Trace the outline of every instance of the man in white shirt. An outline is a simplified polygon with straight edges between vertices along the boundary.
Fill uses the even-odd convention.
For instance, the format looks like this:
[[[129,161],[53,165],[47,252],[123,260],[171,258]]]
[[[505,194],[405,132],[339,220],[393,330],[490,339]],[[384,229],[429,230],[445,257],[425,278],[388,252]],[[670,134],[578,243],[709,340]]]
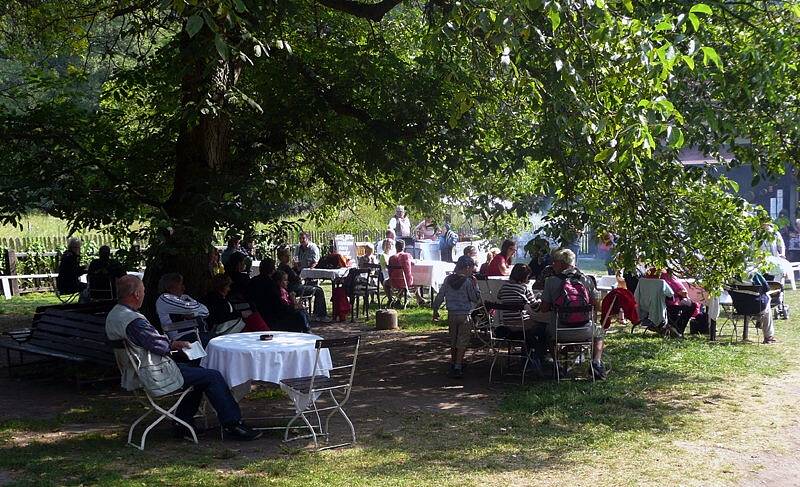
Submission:
[[[314,243],[310,241],[311,237],[309,233],[304,231],[300,233],[299,237],[300,243],[296,251],[297,267],[298,272],[306,268],[315,268],[320,260],[321,256],[319,247]]]
[[[398,205],[396,208],[395,216],[390,219],[388,225],[388,229],[393,230],[397,238],[410,237],[412,236],[411,231],[411,223],[405,212],[404,206]]]

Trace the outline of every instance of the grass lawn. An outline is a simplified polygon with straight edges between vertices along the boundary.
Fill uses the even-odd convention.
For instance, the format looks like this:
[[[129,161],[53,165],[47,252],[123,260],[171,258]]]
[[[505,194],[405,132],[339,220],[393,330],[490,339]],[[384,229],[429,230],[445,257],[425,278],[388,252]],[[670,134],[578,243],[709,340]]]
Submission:
[[[466,415],[409,408],[393,417],[392,427],[359,424],[359,444],[354,447],[317,453],[281,449],[267,453],[228,447],[216,441],[195,446],[160,440],[144,453],[125,446],[122,428],[77,434],[62,434],[70,424],[124,424],[136,415],[132,401],[121,402],[87,392],[86,405],[49,417],[0,422],[0,485],[5,478],[17,485],[273,485],[277,486],[518,485],[732,485],[741,481],[751,468],[732,460],[762,449],[781,450],[774,424],[797,412],[791,396],[784,398],[768,385],[800,370],[794,351],[800,343],[800,292],[788,292],[787,301],[794,312],[789,321],[777,321],[778,345],[711,343],[697,336],[681,340],[665,340],[615,328],[607,339],[607,362],[612,369],[608,382],[537,382],[524,386],[499,386],[490,390],[499,400],[483,415]],[[445,325],[431,323],[429,309],[413,307],[400,313],[401,328],[409,334],[442,334]],[[768,402],[777,409],[767,414],[752,414]],[[275,436],[258,441],[273,447],[280,442]],[[31,303],[10,309],[30,309]]]

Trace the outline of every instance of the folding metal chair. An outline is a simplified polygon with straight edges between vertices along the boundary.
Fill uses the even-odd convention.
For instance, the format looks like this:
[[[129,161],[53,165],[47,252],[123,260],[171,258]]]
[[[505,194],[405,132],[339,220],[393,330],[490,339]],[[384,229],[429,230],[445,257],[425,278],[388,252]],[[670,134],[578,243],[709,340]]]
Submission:
[[[308,376],[281,380],[281,385],[289,391],[296,413],[285,427],[284,443],[304,438],[312,438],[316,450],[330,449],[355,443],[356,433],[352,422],[343,409],[350,397],[357,361],[360,336],[346,338],[323,340],[317,340],[315,344],[316,352],[312,376]],[[352,441],[319,448],[318,436],[325,437],[326,441],[330,440],[329,424],[332,416],[337,413],[341,414],[350,430]],[[352,360],[343,365],[335,366],[328,370],[321,369],[320,354],[323,349],[331,350],[344,348],[352,346]],[[288,437],[293,424],[301,419],[310,433],[306,435]],[[329,405],[318,407],[318,401],[329,401]],[[320,413],[329,412],[325,417],[324,428]],[[316,418],[316,424],[312,424],[308,417]]]
[[[594,315],[594,309],[592,305],[582,307],[571,307],[567,309],[555,310],[552,314],[554,334],[552,346],[554,366],[557,382],[561,380],[561,369],[566,370],[572,365],[585,362],[586,353],[589,358],[588,362],[593,383],[595,379],[595,374],[592,366],[594,343],[594,324],[591,319]],[[585,340],[577,340],[569,335],[582,328],[574,326],[563,326],[564,321],[562,316],[567,313],[585,313],[588,318],[586,325],[592,328],[591,336]]]
[[[166,408],[158,404],[155,397],[147,390],[143,387],[139,390],[134,391],[135,396],[147,410],[131,425],[128,435],[127,444],[143,451],[145,447],[146,438],[150,431],[162,421],[166,418],[171,419],[188,429],[195,444],[198,443],[196,432],[192,426],[179,418],[174,414],[183,399],[194,389],[191,386],[183,390],[179,390],[175,392],[157,397],[158,401],[164,401],[177,398],[173,404]],[[139,423],[152,413],[156,413],[158,417],[144,429],[140,442],[136,443],[132,442],[135,429]],[[131,352],[126,341],[124,348],[130,364],[133,368],[138,376],[141,365],[138,361],[137,357]]]
[[[527,343],[527,335],[525,325],[524,305],[516,304],[506,304],[486,301],[485,305],[491,320],[489,331],[490,345],[493,357],[489,373],[489,383],[492,383],[493,371],[499,357],[504,356],[506,364],[513,358],[519,358],[523,363],[521,377],[521,382],[524,386],[525,376],[528,367],[532,361]],[[496,332],[500,326],[505,327],[509,333],[504,337],[499,337]],[[494,316],[491,315],[491,311],[495,311]]]

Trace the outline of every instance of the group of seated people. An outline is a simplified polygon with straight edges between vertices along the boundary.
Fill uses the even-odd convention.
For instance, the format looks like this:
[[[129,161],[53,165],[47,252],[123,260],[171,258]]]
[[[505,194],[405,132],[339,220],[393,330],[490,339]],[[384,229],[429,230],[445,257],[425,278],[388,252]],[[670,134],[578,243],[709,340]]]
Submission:
[[[81,264],[81,241],[76,238],[69,238],[67,248],[60,258],[58,268],[58,276],[56,280],[56,289],[60,295],[80,294],[79,302],[88,302],[92,296],[92,292],[100,291],[104,299],[114,299],[116,280],[125,275],[126,271],[122,265],[111,257],[111,249],[105,245],[99,248],[98,257],[90,262],[87,268]],[[87,275],[87,283],[82,283],[79,278],[85,274]]]
[[[215,410],[226,437],[246,441],[257,439],[262,435],[243,423],[240,409],[222,375],[216,370],[203,368],[196,363],[181,359],[182,351],[189,348],[196,337],[167,336],[159,332],[144,315],[139,312],[144,300],[145,288],[141,280],[134,276],[124,276],[117,281],[118,302],[106,317],[106,335],[111,342],[124,342],[128,350],[140,363],[152,365],[135,369],[124,348],[115,347],[115,354],[122,373],[121,386],[128,390],[134,390],[145,384],[154,395],[163,395],[192,386],[192,391],[181,401],[174,413],[177,418],[196,429],[194,420],[204,393]],[[210,316],[210,310],[204,305],[191,301],[183,294],[183,281],[176,273],[161,281],[170,288],[158,298],[159,316],[162,321],[183,318],[188,314]],[[176,422],[174,428],[177,437],[185,437],[189,432],[184,426]]]
[[[604,334],[602,328],[596,326],[590,314],[565,313],[572,307],[596,305],[598,297],[594,280],[575,267],[575,255],[570,249],[558,249],[552,253],[553,261],[551,265],[553,274],[544,280],[543,291],[539,299],[535,298],[529,286],[532,271],[527,264],[517,264],[507,270],[509,279],[500,287],[497,298],[503,305],[520,305],[522,312],[499,310],[502,326],[496,329],[497,336],[514,338],[516,334],[521,334],[520,327],[525,327],[527,347],[534,351],[533,369],[541,368],[548,348],[552,348],[555,338],[555,321],[551,315],[558,310],[564,313],[561,326],[572,328],[566,332],[570,340],[593,340],[593,356],[592,367],[595,377],[605,380],[607,372],[602,360]],[[458,259],[454,273],[446,278],[433,304],[434,319],[438,319],[442,301],[446,303],[451,341],[451,361],[449,375],[455,378],[462,377],[463,359],[471,334],[471,313],[481,300],[475,273],[476,265],[472,258],[465,255]],[[501,250],[489,264],[491,274],[505,270],[517,248],[512,240],[502,244]],[[523,322],[518,324],[521,315]]]

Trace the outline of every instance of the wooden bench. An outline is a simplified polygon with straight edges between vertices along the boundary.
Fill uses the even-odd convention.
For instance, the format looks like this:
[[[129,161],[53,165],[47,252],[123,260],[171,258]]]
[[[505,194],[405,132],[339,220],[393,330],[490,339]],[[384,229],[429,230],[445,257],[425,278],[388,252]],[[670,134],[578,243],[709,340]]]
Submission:
[[[108,342],[105,332],[105,318],[108,311],[107,306],[91,306],[85,307],[69,306],[64,309],[60,306],[38,308],[29,334],[22,331],[11,333],[6,337],[0,337],[0,348],[6,348],[7,365],[11,366],[11,350],[19,353],[21,364],[24,353],[80,363],[91,363],[112,367],[116,364],[112,345]]]

